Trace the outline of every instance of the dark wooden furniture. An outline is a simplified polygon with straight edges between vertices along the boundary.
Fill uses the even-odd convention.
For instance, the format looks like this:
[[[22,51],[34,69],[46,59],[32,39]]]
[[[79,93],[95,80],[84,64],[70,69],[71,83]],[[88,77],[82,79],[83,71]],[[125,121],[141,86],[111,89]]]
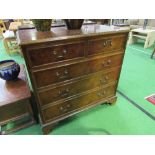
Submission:
[[[50,32],[38,32],[35,30],[19,30],[17,36],[19,45],[21,46],[31,79],[33,86],[35,95],[37,102],[41,124],[44,133],[47,134],[54,125],[56,123],[79,112],[94,106],[105,102],[112,103],[116,102],[116,91],[125,49],[129,29],[125,28],[118,28],[116,29],[108,26],[93,24],[95,25],[83,25],[82,30],[69,30],[65,27],[52,28]]]
[[[27,81],[26,74],[25,75],[24,65],[20,65],[21,70],[17,80],[13,81],[7,81],[0,79],[0,134],[7,134],[11,132],[28,126],[34,123],[35,122],[34,119],[33,114],[30,103],[31,94],[30,91]],[[9,124],[11,124],[12,127],[8,127]]]

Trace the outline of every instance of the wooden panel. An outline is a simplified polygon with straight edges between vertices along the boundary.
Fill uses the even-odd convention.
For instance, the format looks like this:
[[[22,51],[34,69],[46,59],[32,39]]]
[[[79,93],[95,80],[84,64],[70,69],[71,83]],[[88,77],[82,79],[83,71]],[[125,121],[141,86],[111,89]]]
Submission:
[[[125,41],[126,43],[126,37],[128,36],[124,35],[117,35],[119,36],[115,35],[117,36],[101,37],[99,39],[99,37],[96,39],[91,39],[89,42],[88,55],[91,55],[101,53],[105,53],[109,52],[108,53],[113,51],[114,52],[118,52],[115,50],[124,49]]]
[[[76,82],[72,82],[56,87],[57,88],[52,88],[45,90],[40,91],[38,94],[40,101],[41,106],[61,99],[66,98],[71,96],[76,95],[85,91],[96,88],[97,87],[103,87],[110,83],[110,82],[117,81],[119,74],[120,68],[116,68],[116,69],[106,73],[102,72],[99,72],[91,75],[86,78],[79,80],[74,81]]]
[[[24,101],[14,103],[6,105],[0,108],[0,122],[1,122],[13,119],[15,117],[22,115],[26,113],[30,113],[29,110],[29,104],[30,104],[28,100],[24,100]]]
[[[50,63],[57,62],[65,60],[70,59],[81,57],[85,56],[84,55],[84,42],[79,43],[70,44],[62,45],[59,46],[57,45],[51,47],[47,47],[35,49],[29,49],[27,52],[27,56],[29,60],[32,67]]]
[[[42,111],[44,117],[44,121],[54,120],[55,119],[62,116],[67,114],[73,111],[86,106],[93,103],[101,100],[107,97],[109,97],[115,94],[115,89],[116,89],[114,85],[103,89],[99,89],[84,95],[78,97],[64,102],[59,104],[54,105]]]
[[[38,71],[33,73],[35,80],[37,88],[49,85],[55,83],[61,82],[65,80],[69,80],[81,76],[99,71],[117,66],[120,66],[122,62],[123,54],[117,54],[117,55],[105,57],[98,58],[93,60],[85,61],[80,63],[76,63],[71,65],[68,64],[63,66],[64,67],[60,67]]]

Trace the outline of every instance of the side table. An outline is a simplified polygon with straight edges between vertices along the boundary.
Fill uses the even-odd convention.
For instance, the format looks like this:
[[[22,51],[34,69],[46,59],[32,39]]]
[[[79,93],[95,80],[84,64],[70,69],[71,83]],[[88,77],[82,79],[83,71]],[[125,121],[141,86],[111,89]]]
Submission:
[[[21,70],[17,80],[13,81],[7,81],[0,79],[0,134],[8,134],[11,132],[16,131],[23,128],[33,124],[35,123],[34,115],[32,110],[31,101],[31,93],[28,84],[27,77],[25,72],[24,65],[20,65],[20,68]]]
[[[129,44],[133,44],[138,38],[144,40],[145,40],[144,47],[145,48],[147,48],[153,45],[155,41],[155,30],[148,29],[138,28],[139,29],[135,29],[131,30],[129,37],[128,45]]]

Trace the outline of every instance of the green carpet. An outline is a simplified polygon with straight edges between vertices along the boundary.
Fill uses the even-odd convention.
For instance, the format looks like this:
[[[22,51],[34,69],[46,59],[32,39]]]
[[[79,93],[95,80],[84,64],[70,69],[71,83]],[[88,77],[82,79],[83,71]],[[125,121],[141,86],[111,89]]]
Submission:
[[[120,135],[124,134],[129,135],[136,135],[155,134],[155,121],[150,118],[127,100],[118,94],[118,98],[117,102],[114,106],[104,105],[100,105],[96,107],[86,111],[80,113],[72,117],[61,122],[50,134],[53,135],[114,135]],[[126,52],[123,65],[119,83],[118,89],[130,98],[135,101],[138,105],[142,107],[154,116],[155,116],[155,106],[144,100],[144,97],[153,93],[155,93],[155,83],[153,80],[155,73],[154,65],[155,67],[155,59],[151,60],[150,57],[153,47],[146,49],[143,48],[143,43],[127,46]],[[42,134],[42,132],[39,124],[26,128],[11,134],[20,135],[38,135]],[[0,42],[0,60],[9,59],[15,59],[19,63],[24,63],[23,58],[17,54],[13,54],[10,58],[6,53],[1,40]]]
[[[121,74],[119,84],[118,89],[125,94],[130,98],[135,101],[142,107],[151,113],[151,114],[155,116],[155,106],[144,99],[145,97],[154,93],[155,93],[155,79],[154,81],[155,73],[155,57],[154,59],[150,59],[151,54],[153,50],[153,47],[146,49],[143,48],[144,44],[140,43],[139,44],[135,44],[131,46],[131,45],[127,47]]]
[[[50,134],[57,135],[100,135],[98,134],[104,135],[108,135],[133,134],[155,134],[155,122],[148,117],[138,109],[136,108],[128,102],[122,97],[118,95],[118,99],[117,104],[113,106],[107,105],[100,105],[95,108],[89,110],[78,114],[73,117],[66,120],[65,120],[58,125]],[[19,135],[24,134],[41,134],[41,130],[38,124],[33,126],[28,129],[25,129],[14,133]]]

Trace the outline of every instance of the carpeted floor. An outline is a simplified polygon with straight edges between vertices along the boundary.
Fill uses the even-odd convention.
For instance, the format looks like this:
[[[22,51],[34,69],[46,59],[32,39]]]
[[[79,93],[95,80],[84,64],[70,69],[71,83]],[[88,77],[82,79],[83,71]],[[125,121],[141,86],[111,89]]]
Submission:
[[[145,97],[155,93],[155,83],[154,79],[155,75],[155,56],[154,59],[150,59],[151,52],[153,51],[154,46],[150,48],[146,49],[143,48],[144,43],[138,43],[140,44],[135,44],[131,46],[128,46],[126,50],[126,53],[124,61],[120,79],[118,89],[125,94],[130,98],[137,102],[137,103],[145,109],[148,110],[151,114],[155,116],[155,106],[149,103],[147,102],[149,101],[144,100]]]
[[[53,135],[106,135],[120,135],[124,134],[129,135],[136,135],[155,134],[155,106],[148,102],[143,98],[149,95],[155,93],[155,84],[154,80],[155,70],[155,58],[150,60],[150,57],[153,47],[146,49],[143,48],[143,43],[140,43],[128,46],[127,47],[126,52],[124,60],[121,74],[118,89],[119,90],[117,103],[113,106],[105,105],[100,105],[87,111],[78,114],[72,117],[61,122],[50,134]],[[22,135],[38,135],[42,134],[41,129],[39,123],[28,128],[19,131],[11,134]],[[24,63],[23,58],[17,54],[12,54],[10,58],[6,53],[1,40],[0,40],[0,60],[9,59],[15,59],[19,63]]]

